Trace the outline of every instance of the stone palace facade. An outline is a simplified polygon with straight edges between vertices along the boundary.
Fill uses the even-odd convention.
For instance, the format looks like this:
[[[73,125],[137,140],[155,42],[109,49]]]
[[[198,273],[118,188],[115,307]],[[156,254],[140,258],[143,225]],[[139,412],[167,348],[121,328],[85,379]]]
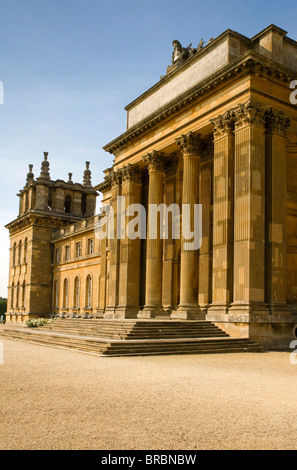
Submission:
[[[82,184],[73,183],[71,173],[68,181],[51,180],[47,152],[42,163],[40,176],[35,179],[30,166],[26,184],[19,194],[20,206],[18,217],[7,225],[11,238],[7,322],[23,322],[31,316],[57,315],[74,317],[176,319],[208,319],[232,335],[249,337],[267,344],[278,342],[285,344],[296,336],[297,312],[297,106],[290,102],[290,83],[297,78],[297,42],[287,37],[287,33],[278,27],[271,25],[251,39],[229,29],[206,44],[201,40],[197,48],[185,48],[175,40],[171,64],[159,82],[127,106],[127,130],[103,148],[115,157],[113,166],[105,171],[103,182],[92,186],[89,165],[87,161]],[[103,205],[110,205],[114,212],[114,226],[118,230],[118,196],[125,196],[125,205],[140,204],[146,209],[155,204],[202,205],[202,243],[200,249],[184,250],[183,237],[174,238],[171,227],[172,215],[169,211],[169,236],[162,238],[162,221],[157,225],[157,238],[97,237],[96,228],[106,213],[95,214],[96,198],[101,192]],[[150,223],[149,215],[146,221],[148,232]],[[126,215],[126,223],[133,217]]]

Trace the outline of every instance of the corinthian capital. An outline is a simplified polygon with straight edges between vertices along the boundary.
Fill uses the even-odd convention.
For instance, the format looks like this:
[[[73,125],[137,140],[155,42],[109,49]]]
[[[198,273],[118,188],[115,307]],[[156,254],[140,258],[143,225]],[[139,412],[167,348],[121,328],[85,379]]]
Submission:
[[[226,135],[232,132],[234,128],[234,114],[233,112],[228,110],[222,115],[220,115],[216,118],[210,121],[214,126],[213,130],[214,138],[216,139]]]
[[[180,147],[183,154],[183,156],[193,155],[195,156],[199,156],[201,152],[201,143],[200,134],[196,134],[193,132],[189,132],[188,134],[184,134],[180,137],[176,139],[176,144]]]
[[[150,153],[149,153],[143,157],[143,161],[145,162],[148,167],[149,172],[154,171],[164,171],[164,155],[162,152],[154,151]]]
[[[275,110],[271,108],[266,111],[266,115],[267,133],[272,133],[277,134],[283,137],[287,136],[286,135],[287,128],[289,127],[291,122],[290,118],[286,116],[283,112]]]
[[[122,182],[124,183],[128,181],[130,182],[130,181],[138,183],[142,182],[141,181],[142,175],[138,166],[130,164],[126,164],[122,169]]]
[[[235,124],[235,128],[238,129],[246,125],[254,125],[260,127],[265,125],[265,110],[262,104],[251,100],[250,99],[247,103],[243,104],[239,104],[237,108],[234,111]]]
[[[116,187],[120,186],[121,182],[122,174],[122,169],[117,169],[119,170],[112,170],[110,174],[110,177],[111,187],[115,188]]]

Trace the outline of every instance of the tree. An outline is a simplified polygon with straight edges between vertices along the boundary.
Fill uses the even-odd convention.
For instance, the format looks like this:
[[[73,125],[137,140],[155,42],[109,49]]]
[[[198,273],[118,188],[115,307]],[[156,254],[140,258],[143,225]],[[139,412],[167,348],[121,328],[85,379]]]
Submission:
[[[0,317],[4,316],[5,319],[5,315],[7,310],[7,300],[5,299],[1,299],[0,302]]]

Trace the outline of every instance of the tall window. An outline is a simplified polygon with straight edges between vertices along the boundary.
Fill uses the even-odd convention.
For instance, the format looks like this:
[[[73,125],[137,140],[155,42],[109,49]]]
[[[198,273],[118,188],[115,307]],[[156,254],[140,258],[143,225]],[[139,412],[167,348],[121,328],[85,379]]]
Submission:
[[[22,287],[22,308],[26,307],[25,306],[25,301],[26,285],[24,280]]]
[[[77,242],[76,245],[76,257],[81,257],[81,242]]]
[[[17,250],[16,245],[16,243],[14,243],[13,250],[13,263],[12,261],[13,266],[16,266],[16,248]]]
[[[78,277],[76,277],[74,283],[74,308],[79,308],[79,304],[80,288],[80,282]]]
[[[12,283],[11,290],[11,308],[15,307],[14,306],[14,283]]]
[[[60,248],[57,248],[56,251],[56,263],[59,263],[60,261]]]
[[[54,308],[58,308],[59,300],[59,291],[58,286],[58,282],[57,278],[54,282],[53,297],[53,304]]]
[[[65,248],[65,260],[69,260],[70,258],[70,245],[66,245]]]
[[[64,207],[65,213],[70,213],[71,211],[71,207],[72,199],[70,195],[66,195],[64,201]]]
[[[24,244],[24,252],[23,261],[25,265],[27,263],[27,259],[28,243],[27,239],[26,237]]]
[[[21,263],[21,246],[22,248],[21,243],[21,241],[19,241],[18,250],[18,265],[22,264]]]
[[[87,308],[91,308],[92,300],[92,279],[90,275],[88,275],[86,282],[86,306]]]
[[[63,303],[63,307],[66,308],[68,308],[68,301],[69,287],[69,283],[67,277],[64,281]]]
[[[91,239],[88,239],[88,254],[93,254],[94,250],[94,243],[93,238],[89,238]]]
[[[16,294],[16,308],[19,308],[19,294],[20,288],[20,284],[18,281],[17,285]]]

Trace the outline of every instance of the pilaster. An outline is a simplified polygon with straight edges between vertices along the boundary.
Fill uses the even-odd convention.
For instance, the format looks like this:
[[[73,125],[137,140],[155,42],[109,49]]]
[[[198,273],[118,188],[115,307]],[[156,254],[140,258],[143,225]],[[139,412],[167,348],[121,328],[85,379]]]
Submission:
[[[213,212],[213,271],[212,278],[213,282],[212,295],[212,303],[208,312],[208,319],[214,319],[227,313],[233,298],[233,272],[234,228],[234,122],[231,114],[228,110],[225,114],[212,121],[214,125],[214,160],[213,195],[214,199]]]
[[[264,110],[261,104],[251,101],[243,105],[239,105],[234,114],[235,120],[235,170],[234,193],[234,270],[233,303],[229,311],[230,321],[237,321],[249,319],[253,313],[256,316],[268,313],[265,303],[265,198],[265,129]]]
[[[265,300],[268,306],[270,313],[276,315],[290,312],[287,302],[286,285],[286,192],[286,131],[290,124],[290,119],[281,112],[270,109],[266,114],[267,125],[266,140],[266,209],[265,213],[266,221],[266,247],[265,266],[266,270],[265,277]]]

